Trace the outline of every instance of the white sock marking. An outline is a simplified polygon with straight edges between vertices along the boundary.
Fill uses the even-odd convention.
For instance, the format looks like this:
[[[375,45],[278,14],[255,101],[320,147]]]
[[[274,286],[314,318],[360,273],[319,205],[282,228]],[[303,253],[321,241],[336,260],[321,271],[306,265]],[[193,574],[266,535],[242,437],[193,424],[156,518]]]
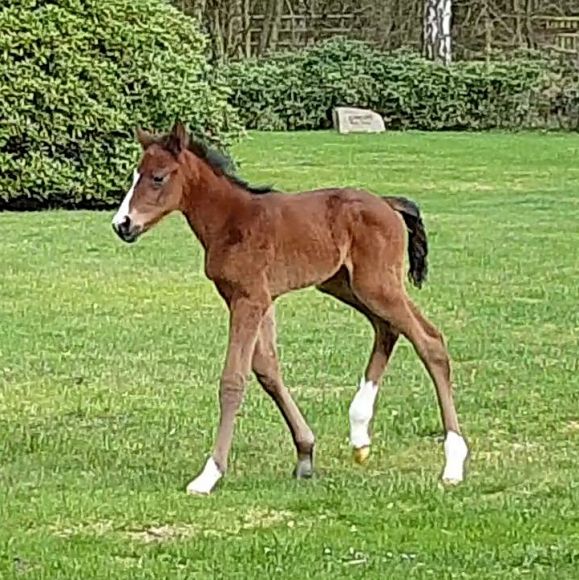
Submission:
[[[118,224],[122,222],[125,217],[129,214],[130,208],[130,202],[134,193],[135,188],[140,178],[140,174],[135,170],[133,174],[133,181],[131,187],[127,193],[121,205],[118,210],[113,219],[113,224]]]
[[[374,405],[378,390],[378,386],[372,382],[362,379],[357,392],[353,399],[349,409],[350,429],[350,440],[353,447],[357,448],[370,446],[369,425],[373,415]]]
[[[223,475],[212,457],[210,457],[207,461],[203,470],[200,475],[190,482],[187,487],[187,493],[192,494],[209,494],[222,476]]]
[[[446,461],[442,477],[443,480],[449,483],[460,483],[464,478],[464,464],[468,454],[468,448],[463,437],[455,432],[449,430],[444,443],[444,449]]]

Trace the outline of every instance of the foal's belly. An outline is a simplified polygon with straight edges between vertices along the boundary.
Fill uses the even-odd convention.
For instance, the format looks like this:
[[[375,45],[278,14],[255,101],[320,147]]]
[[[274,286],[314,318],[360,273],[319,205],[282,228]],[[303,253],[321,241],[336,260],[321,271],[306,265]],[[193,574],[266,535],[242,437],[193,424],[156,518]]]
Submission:
[[[299,241],[294,239],[294,244],[285,243],[281,244],[276,248],[275,258],[267,271],[272,296],[278,296],[287,292],[319,284],[331,277],[338,271],[344,260],[345,252],[330,238],[325,239],[317,237],[303,237]]]
[[[277,203],[281,206],[271,226],[275,233],[274,258],[268,267],[268,276],[272,295],[279,295],[294,290],[320,284],[334,275],[339,269],[346,258],[350,243],[351,212],[347,196],[334,192],[321,190],[287,197]]]

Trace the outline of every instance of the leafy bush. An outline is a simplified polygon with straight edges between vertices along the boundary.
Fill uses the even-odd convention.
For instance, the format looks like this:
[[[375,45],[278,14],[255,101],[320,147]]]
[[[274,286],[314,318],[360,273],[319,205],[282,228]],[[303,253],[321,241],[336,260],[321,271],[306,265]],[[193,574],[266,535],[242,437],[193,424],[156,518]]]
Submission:
[[[0,9],[0,207],[33,208],[51,206],[78,207],[99,207],[117,203],[120,191],[126,190],[129,173],[136,160],[133,128],[139,124],[153,129],[166,128],[178,117],[213,142],[224,145],[241,129],[237,117],[227,102],[228,91],[220,75],[207,65],[204,54],[205,41],[192,20],[162,0],[4,0]]]
[[[237,109],[247,128],[270,130],[319,129],[331,127],[331,111],[336,106],[356,106],[372,108],[384,116],[389,128],[402,129],[443,130],[540,127],[553,126],[577,127],[579,107],[577,96],[577,70],[573,75],[570,66],[565,70],[556,62],[529,56],[491,62],[459,62],[447,67],[429,61],[413,53],[401,52],[385,54],[361,42],[340,40],[331,40],[307,50],[233,63],[226,68],[225,74],[232,91],[230,102]],[[562,114],[555,115],[555,103]]]

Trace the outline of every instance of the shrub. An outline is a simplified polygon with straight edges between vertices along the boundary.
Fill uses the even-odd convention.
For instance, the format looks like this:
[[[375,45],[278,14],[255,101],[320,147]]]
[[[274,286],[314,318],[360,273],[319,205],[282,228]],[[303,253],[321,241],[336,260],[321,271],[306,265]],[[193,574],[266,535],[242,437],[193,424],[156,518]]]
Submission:
[[[336,106],[356,106],[372,108],[384,116],[389,127],[395,129],[454,130],[506,129],[561,125],[567,127],[577,126],[577,70],[573,75],[569,65],[564,73],[559,63],[536,57],[527,56],[489,62],[459,62],[447,67],[429,61],[413,53],[401,52],[387,54],[358,41],[331,40],[312,48],[295,53],[237,62],[226,67],[225,74],[232,91],[230,102],[237,109],[247,128],[270,130],[321,129],[331,127],[331,111]],[[555,102],[562,113],[555,117],[553,107]]]
[[[103,207],[117,202],[120,192],[127,189],[130,170],[137,160],[133,132],[135,125],[158,129],[168,128],[177,116],[210,141],[225,146],[239,130],[238,120],[227,100],[229,93],[220,75],[209,67],[204,56],[205,41],[192,20],[161,0],[4,0],[0,11],[0,208],[77,207]]]

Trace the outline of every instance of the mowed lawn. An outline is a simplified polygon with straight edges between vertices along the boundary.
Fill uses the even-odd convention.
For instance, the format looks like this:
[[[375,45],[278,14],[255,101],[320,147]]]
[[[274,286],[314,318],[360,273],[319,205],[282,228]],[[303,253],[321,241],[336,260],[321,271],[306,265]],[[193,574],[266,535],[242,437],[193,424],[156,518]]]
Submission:
[[[0,215],[0,578],[147,578],[579,578],[579,135],[424,134],[416,133],[345,137],[325,133],[251,134],[234,150],[243,177],[290,191],[327,186],[361,186],[378,193],[410,196],[421,205],[429,235],[431,275],[423,291],[411,290],[412,297],[445,334],[453,360],[458,412],[473,451],[465,484],[446,490],[437,482],[443,465],[442,432],[433,388],[411,347],[401,340],[384,381],[375,419],[373,452],[367,467],[353,465],[348,440],[348,408],[367,360],[372,338],[369,325],[357,314],[310,289],[282,298],[278,305],[280,348],[286,381],[317,435],[317,478],[304,482],[293,481],[294,447],[277,410],[252,378],[238,422],[229,474],[211,498],[189,497],[183,492],[188,481],[200,470],[212,445],[217,419],[217,391],[227,334],[227,312],[203,271],[201,250],[180,215],[169,219],[130,247],[116,239],[109,225],[112,213],[58,212]]]

